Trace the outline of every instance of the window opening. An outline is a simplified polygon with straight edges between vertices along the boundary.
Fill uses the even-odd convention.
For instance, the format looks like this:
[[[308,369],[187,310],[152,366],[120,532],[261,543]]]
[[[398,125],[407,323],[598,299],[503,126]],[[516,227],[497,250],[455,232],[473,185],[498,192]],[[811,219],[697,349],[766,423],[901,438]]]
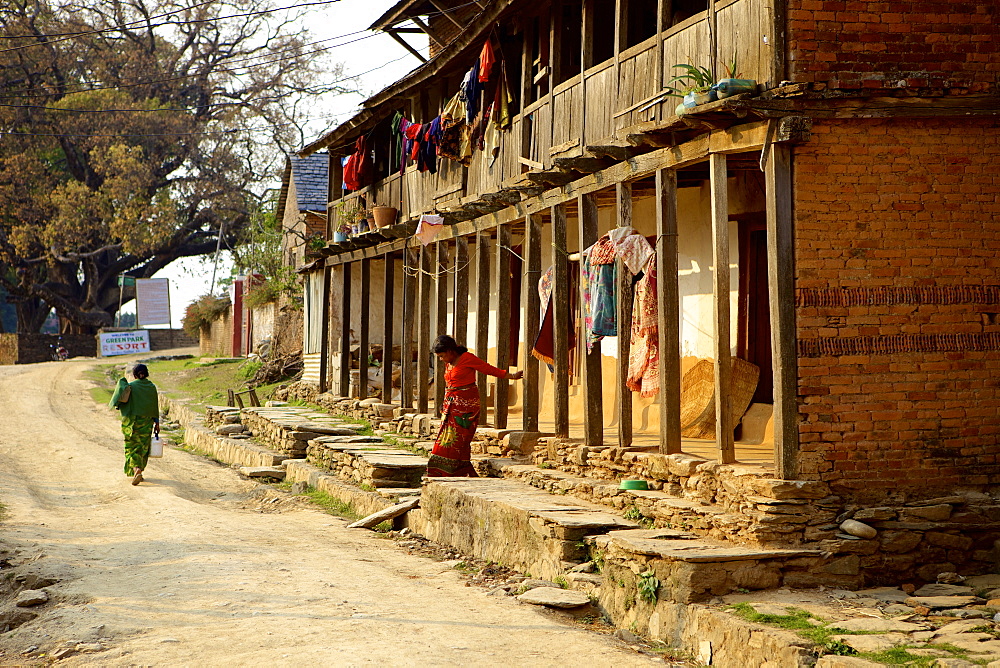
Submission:
[[[626,48],[639,44],[656,34],[658,0],[628,0]]]
[[[615,36],[613,27],[616,21],[616,9],[614,0],[593,0],[594,19],[593,24],[593,46],[592,44],[594,62],[589,65],[597,65],[614,57],[614,46]]]

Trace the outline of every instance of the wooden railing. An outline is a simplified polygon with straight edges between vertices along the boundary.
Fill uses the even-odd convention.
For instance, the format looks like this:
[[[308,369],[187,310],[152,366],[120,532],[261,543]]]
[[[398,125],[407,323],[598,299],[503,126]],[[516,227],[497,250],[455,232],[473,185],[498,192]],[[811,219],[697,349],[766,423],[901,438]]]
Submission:
[[[438,174],[419,173],[413,165],[402,175],[394,174],[358,192],[369,202],[398,207],[404,220],[480,193],[496,192],[506,180],[516,177],[535,164],[551,169],[555,157],[581,155],[588,146],[614,138],[627,128],[641,122],[666,119],[672,115],[680,98],[662,96],[670,79],[680,72],[673,67],[680,63],[711,66],[710,13],[703,12],[557,85],[551,93],[526,106],[514,119],[510,132],[502,133],[501,152],[491,166],[488,154],[476,151],[468,168],[447,160],[440,160]],[[762,0],[730,0],[716,3],[717,47],[717,69],[722,77],[722,64],[735,56],[741,76],[762,82],[771,81],[772,46],[767,42],[773,30],[770,5]]]

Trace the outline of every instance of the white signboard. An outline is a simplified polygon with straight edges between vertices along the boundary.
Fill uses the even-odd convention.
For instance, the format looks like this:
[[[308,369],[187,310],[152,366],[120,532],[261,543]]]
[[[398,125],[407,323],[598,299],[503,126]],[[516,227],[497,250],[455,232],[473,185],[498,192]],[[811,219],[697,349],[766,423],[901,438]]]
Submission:
[[[102,357],[135,353],[150,352],[150,345],[149,332],[145,329],[136,331],[101,333],[99,337]]]
[[[138,324],[143,327],[151,325],[171,324],[169,292],[169,279],[136,279],[136,307]]]

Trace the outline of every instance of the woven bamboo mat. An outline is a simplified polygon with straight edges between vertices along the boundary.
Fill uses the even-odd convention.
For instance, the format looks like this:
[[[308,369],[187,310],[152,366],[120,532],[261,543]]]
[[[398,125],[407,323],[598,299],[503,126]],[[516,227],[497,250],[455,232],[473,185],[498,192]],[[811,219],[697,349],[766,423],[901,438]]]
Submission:
[[[716,426],[714,384],[714,362],[710,360],[700,360],[683,377],[681,383],[681,433],[683,437],[715,440],[716,436]],[[750,404],[759,380],[759,367],[744,360],[732,357],[732,385],[730,390],[731,404],[731,413],[734,427],[738,424]]]

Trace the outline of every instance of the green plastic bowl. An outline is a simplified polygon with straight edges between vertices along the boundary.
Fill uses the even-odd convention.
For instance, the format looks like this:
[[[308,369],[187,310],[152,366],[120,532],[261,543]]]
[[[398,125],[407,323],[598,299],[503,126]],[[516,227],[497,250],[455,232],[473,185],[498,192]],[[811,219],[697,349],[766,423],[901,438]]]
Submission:
[[[622,480],[620,482],[619,489],[624,490],[649,490],[648,485],[646,480]]]

